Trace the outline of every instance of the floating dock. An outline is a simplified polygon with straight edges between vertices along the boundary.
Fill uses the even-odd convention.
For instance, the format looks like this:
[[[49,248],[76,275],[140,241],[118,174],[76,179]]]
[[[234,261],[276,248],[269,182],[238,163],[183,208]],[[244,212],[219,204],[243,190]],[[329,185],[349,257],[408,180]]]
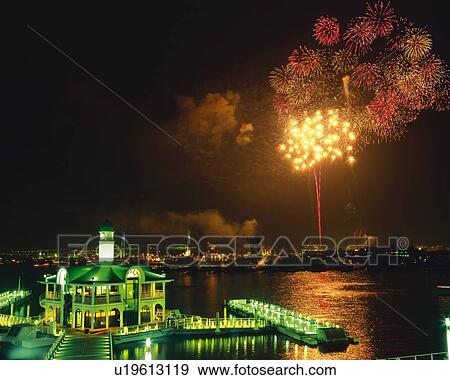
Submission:
[[[261,320],[275,328],[277,332],[303,344],[311,346],[316,346],[320,345],[327,346],[341,346],[345,347],[351,344],[358,343],[357,339],[349,337],[348,332],[339,326],[329,322],[323,322],[289,309],[284,308],[278,305],[267,303],[252,299],[233,299],[227,301],[226,306],[233,315],[251,317]]]

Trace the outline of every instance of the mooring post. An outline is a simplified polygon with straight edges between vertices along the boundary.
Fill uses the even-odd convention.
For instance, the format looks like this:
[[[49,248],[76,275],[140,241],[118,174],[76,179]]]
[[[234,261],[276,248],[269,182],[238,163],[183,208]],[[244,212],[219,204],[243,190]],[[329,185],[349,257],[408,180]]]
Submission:
[[[13,301],[10,305],[10,315],[13,316],[14,309],[14,305]]]
[[[28,304],[27,307],[27,318],[31,317],[30,316],[30,304]]]

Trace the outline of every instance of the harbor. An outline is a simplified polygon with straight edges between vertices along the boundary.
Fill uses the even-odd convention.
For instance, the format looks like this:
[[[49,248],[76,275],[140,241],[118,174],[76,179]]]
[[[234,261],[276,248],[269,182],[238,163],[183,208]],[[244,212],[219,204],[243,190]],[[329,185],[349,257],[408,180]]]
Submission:
[[[109,359],[129,357],[130,348],[136,350],[136,355],[158,357],[159,347],[184,345],[194,343],[201,346],[223,347],[224,342],[233,342],[237,355],[243,349],[248,350],[248,342],[262,341],[276,348],[283,343],[283,350],[296,356],[301,352],[306,356],[332,358],[367,355],[380,359],[430,355],[448,357],[445,338],[441,350],[425,347],[412,352],[399,349],[385,338],[380,344],[392,349],[381,355],[368,351],[377,340],[377,335],[368,335],[367,324],[354,322],[367,320],[369,310],[363,307],[350,319],[347,311],[355,307],[354,298],[359,298],[362,305],[374,296],[377,301],[388,289],[372,288],[371,282],[387,274],[327,272],[265,273],[158,272],[141,265],[116,263],[111,251],[115,232],[113,225],[107,221],[99,227],[98,262],[86,265],[62,266],[53,274],[42,268],[28,291],[22,287],[1,293],[5,314],[0,315],[0,327],[4,328],[0,336],[0,351],[10,348],[9,352],[17,351],[26,358],[37,355],[48,360],[85,359]],[[391,330],[396,339],[401,335],[406,342],[411,331],[400,325],[398,331]],[[447,310],[447,297],[435,295],[433,291],[428,295],[443,303],[443,310]],[[441,325],[432,330],[441,340],[445,334]],[[393,320],[384,307],[382,318]],[[327,302],[341,301],[330,308]],[[400,279],[403,275],[399,271],[394,278]],[[379,302],[373,305],[379,309],[383,304]],[[267,293],[276,296],[267,300]],[[450,322],[446,319],[446,328],[450,328]],[[278,293],[284,297],[275,298]]]

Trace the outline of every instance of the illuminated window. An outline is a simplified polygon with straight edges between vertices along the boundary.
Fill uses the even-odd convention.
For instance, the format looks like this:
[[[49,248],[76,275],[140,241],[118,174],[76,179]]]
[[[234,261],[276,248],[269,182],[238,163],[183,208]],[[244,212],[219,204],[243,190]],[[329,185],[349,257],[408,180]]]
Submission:
[[[135,268],[131,268],[133,269],[130,269],[127,275],[127,279],[138,278],[139,276],[139,271]]]

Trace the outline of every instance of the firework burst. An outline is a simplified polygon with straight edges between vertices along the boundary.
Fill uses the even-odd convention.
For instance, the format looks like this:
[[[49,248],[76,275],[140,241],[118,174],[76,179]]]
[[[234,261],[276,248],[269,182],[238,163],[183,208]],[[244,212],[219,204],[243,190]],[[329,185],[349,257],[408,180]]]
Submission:
[[[384,37],[388,35],[394,28],[395,14],[393,9],[390,5],[390,2],[386,3],[386,4],[379,0],[376,4],[367,4],[367,12],[363,19],[371,26],[378,37]]]
[[[343,37],[346,43],[347,49],[356,54],[361,55],[365,54],[371,50],[371,44],[375,39],[377,35],[374,27],[371,23],[367,22],[360,18],[354,22],[346,31]]]
[[[344,74],[348,73],[356,67],[358,63],[358,58],[356,55],[345,49],[342,49],[337,51],[332,55],[331,62],[332,69],[339,74]]]
[[[291,117],[288,123],[288,127],[285,132],[283,143],[279,145],[279,149],[286,159],[290,161],[293,169],[297,171],[311,169],[326,161],[334,161],[340,159],[347,159],[350,163],[354,161],[353,153],[356,134],[351,124],[347,121],[341,119],[339,110],[330,109],[325,111],[319,110],[310,115],[305,115],[301,121]]]
[[[364,88],[368,90],[373,89],[377,81],[380,77],[381,72],[380,68],[377,64],[371,63],[363,63],[356,68],[353,72],[351,76],[352,83],[358,87]]]
[[[277,93],[274,97],[273,104],[274,102],[274,107],[280,117],[288,115],[292,110],[291,102],[289,100],[287,95],[282,93]]]
[[[314,26],[314,31],[313,36],[317,39],[318,43],[326,46],[330,46],[334,45],[338,43],[340,39],[340,29],[339,24],[336,18],[332,17],[328,17],[321,16],[317,20]]]
[[[304,46],[300,46],[299,48],[295,49],[289,58],[288,68],[298,75],[308,76],[314,74],[319,74],[321,71],[324,58],[322,51],[314,49],[310,49]]]
[[[449,110],[450,81],[447,67],[443,61],[433,53],[431,35],[424,29],[418,28],[405,18],[396,16],[389,2],[377,1],[368,5],[365,14],[354,18],[345,31],[340,31],[337,20],[330,17],[319,17],[314,25],[313,34],[321,48],[301,46],[293,51],[286,66],[274,70],[270,76],[270,82],[275,90],[274,104],[281,123],[285,129],[279,150],[290,163],[295,171],[310,170],[314,173],[318,218],[318,232],[321,237],[320,181],[322,164],[341,158],[353,162],[355,153],[361,151],[368,144],[375,142],[386,142],[399,139],[406,133],[408,124],[415,120],[421,111],[429,109]]]
[[[411,61],[416,61],[421,59],[425,57],[432,47],[432,42],[431,35],[426,31],[422,29],[416,28],[412,28],[407,31],[405,36],[402,42],[401,48],[405,57]]]
[[[281,93],[285,93],[284,94],[288,92],[292,84],[292,77],[289,68],[284,66],[280,68],[275,68],[271,73],[269,79],[270,79],[270,83],[277,93]]]

